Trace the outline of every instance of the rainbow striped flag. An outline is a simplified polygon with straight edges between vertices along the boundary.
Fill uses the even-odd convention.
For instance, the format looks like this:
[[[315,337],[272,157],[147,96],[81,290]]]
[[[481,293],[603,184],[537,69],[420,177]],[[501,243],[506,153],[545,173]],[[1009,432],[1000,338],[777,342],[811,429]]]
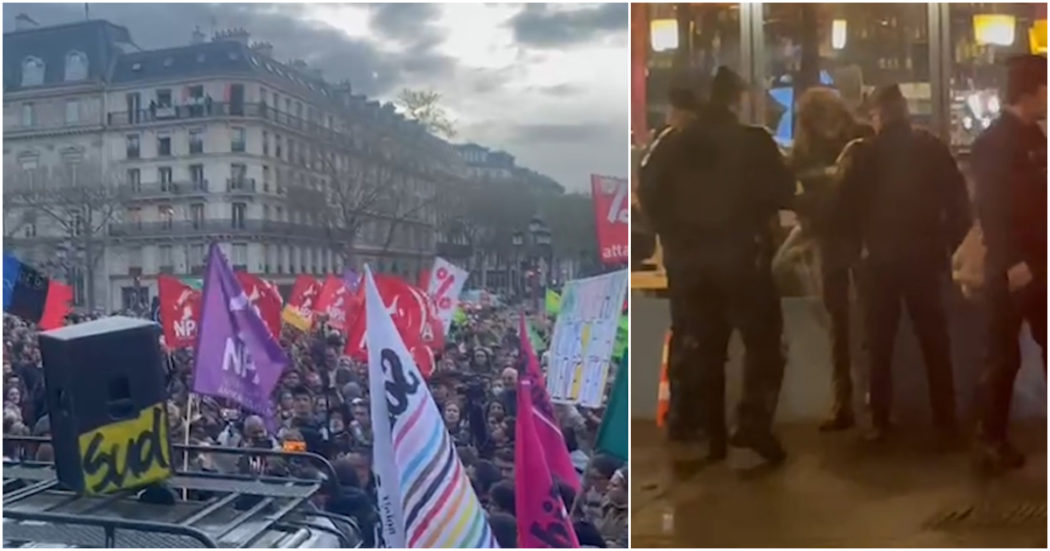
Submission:
[[[365,266],[367,339],[372,418],[374,422],[374,460],[381,525],[379,533],[382,548],[498,548],[488,522],[424,379],[401,338],[378,292],[371,270]]]

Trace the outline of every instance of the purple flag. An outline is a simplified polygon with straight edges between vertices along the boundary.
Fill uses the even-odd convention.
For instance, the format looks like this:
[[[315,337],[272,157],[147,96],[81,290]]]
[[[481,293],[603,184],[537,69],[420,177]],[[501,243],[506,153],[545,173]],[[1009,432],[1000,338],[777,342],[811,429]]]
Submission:
[[[357,293],[362,279],[360,275],[352,267],[347,267],[344,272],[343,280],[348,289],[352,293]]]
[[[246,408],[268,418],[272,417],[271,394],[289,359],[267,329],[265,324],[248,300],[242,288],[217,244],[213,243],[210,248],[203,290],[201,317],[194,368],[194,393],[222,397],[236,401]]]

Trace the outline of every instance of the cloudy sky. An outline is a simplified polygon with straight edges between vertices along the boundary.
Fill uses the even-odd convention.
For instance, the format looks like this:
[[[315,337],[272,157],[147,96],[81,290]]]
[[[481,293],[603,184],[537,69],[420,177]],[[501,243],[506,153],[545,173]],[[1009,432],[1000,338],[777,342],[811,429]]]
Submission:
[[[455,141],[472,141],[513,153],[521,165],[546,173],[574,191],[588,189],[589,173],[627,176],[627,105],[629,60],[627,30],[628,10],[625,4],[542,5],[406,4],[339,5],[327,4],[90,4],[90,16],[128,27],[138,46],[150,49],[188,44],[195,26],[210,35],[213,28],[244,27],[254,39],[272,42],[277,60],[302,59],[321,69],[330,81],[349,77],[356,92],[391,101],[403,87],[438,90],[460,133]],[[84,4],[4,4],[4,32],[14,29],[14,16],[25,12],[43,26],[84,19]]]

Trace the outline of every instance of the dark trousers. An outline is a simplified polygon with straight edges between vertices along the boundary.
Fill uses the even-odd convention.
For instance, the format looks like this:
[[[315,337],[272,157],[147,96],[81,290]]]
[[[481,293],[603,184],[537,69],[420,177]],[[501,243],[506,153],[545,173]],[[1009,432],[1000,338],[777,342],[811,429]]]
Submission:
[[[676,262],[668,268],[673,304],[673,332],[669,372],[671,387],[671,419],[699,425],[713,440],[724,439],[727,431],[725,417],[725,367],[729,339],[734,328],[740,332],[746,349],[743,394],[738,409],[738,420],[741,431],[764,434],[770,431],[783,377],[784,361],[781,351],[782,316],[779,301],[767,263],[734,262],[720,265],[707,263],[683,266]]]
[[[1047,282],[1044,275],[1041,281],[1034,281],[1022,290],[1012,293],[1007,290],[1004,276],[997,281],[990,281],[987,290],[989,311],[988,332],[988,356],[982,379],[982,418],[981,437],[989,441],[998,442],[1005,441],[1015,377],[1021,365],[1021,355],[1019,337],[1022,323],[1027,321],[1033,338],[1042,348],[1044,371],[1046,367],[1047,325]]]
[[[891,372],[894,344],[901,312],[901,303],[907,307],[926,367],[929,394],[934,423],[939,429],[952,430],[956,429],[956,414],[953,375],[946,318],[942,302],[942,272],[934,267],[902,263],[894,265],[867,265],[864,269],[863,291],[865,302],[867,345],[870,357],[870,401],[873,423],[878,427],[886,427],[889,423],[892,398],[892,383]]]
[[[828,329],[832,360],[832,383],[835,414],[852,412],[852,396],[853,392],[851,350],[850,294],[851,268],[840,263],[826,261],[827,255],[821,254],[822,301],[829,317],[829,325]]]

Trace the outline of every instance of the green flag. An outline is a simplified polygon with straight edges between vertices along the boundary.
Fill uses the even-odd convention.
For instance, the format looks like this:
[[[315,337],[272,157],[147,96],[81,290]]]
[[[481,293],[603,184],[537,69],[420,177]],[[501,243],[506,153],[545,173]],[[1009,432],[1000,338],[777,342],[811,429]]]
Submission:
[[[548,315],[556,315],[560,312],[561,304],[561,297],[558,293],[551,289],[546,290],[546,311]]]
[[[452,321],[459,326],[465,325],[467,321],[467,317],[461,308],[457,308],[453,314]]]
[[[628,342],[628,330],[629,320],[627,314],[621,316],[617,330],[612,357],[615,361],[621,359],[627,350]]]
[[[528,331],[529,339],[531,343],[533,350],[538,352],[547,349],[546,345],[543,340],[536,331],[532,323],[530,321],[528,324]]]
[[[203,290],[203,279],[194,277],[179,277],[178,280],[183,284],[197,290]]]
[[[613,387],[599,431],[596,445],[599,450],[606,452],[624,461],[628,461],[628,381],[627,355],[625,351],[618,367]]]

